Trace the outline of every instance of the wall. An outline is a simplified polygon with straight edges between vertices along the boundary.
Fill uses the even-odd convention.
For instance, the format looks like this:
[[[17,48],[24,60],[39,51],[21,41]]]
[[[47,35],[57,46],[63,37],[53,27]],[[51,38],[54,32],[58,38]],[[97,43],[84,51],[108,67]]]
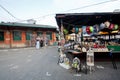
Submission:
[[[5,28],[4,33],[4,41],[0,41],[0,48],[9,48],[22,47],[30,47],[30,45],[27,44],[28,42],[30,44],[32,42],[28,40],[26,40],[26,31],[28,30],[21,29],[17,29],[19,30],[23,33],[21,33],[22,37],[21,35],[21,40],[19,41],[14,41],[13,38],[13,33],[11,32],[15,29],[6,30]],[[52,40],[50,40],[50,45],[54,45],[53,44],[56,40],[56,35],[54,31],[52,31]],[[43,31],[43,36],[46,36],[46,31]],[[37,33],[37,31],[32,31],[35,36]],[[34,41],[33,45],[34,43],[34,45],[31,46],[34,46],[35,46],[35,41]],[[41,29],[41,31],[42,31],[42,30]]]

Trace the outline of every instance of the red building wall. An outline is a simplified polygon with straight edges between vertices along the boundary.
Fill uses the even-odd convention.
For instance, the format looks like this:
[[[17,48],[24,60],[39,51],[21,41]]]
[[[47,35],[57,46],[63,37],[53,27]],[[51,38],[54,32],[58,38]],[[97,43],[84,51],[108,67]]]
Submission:
[[[16,29],[21,31],[21,40],[19,41],[14,41],[13,38],[13,33],[14,29],[10,29],[10,30],[3,29],[4,33],[4,41],[0,41],[0,48],[7,48],[20,47],[30,47],[26,44],[28,40],[26,40],[26,31],[29,29],[23,30],[25,29]],[[54,31],[50,31],[52,32],[52,40],[50,40],[50,44],[52,45],[56,40],[56,36]],[[44,30],[45,31],[40,30],[43,32],[43,36],[46,36],[47,29],[46,31]],[[32,31],[34,35],[37,35],[37,31],[33,31],[35,30]],[[30,41],[29,40],[29,42],[30,42]],[[34,46],[35,46],[35,45],[34,44]]]

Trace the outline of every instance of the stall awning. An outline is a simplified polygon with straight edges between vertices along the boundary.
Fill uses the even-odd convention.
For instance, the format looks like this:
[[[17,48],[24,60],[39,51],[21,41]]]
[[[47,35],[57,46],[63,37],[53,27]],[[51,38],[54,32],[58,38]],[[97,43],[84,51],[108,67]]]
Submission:
[[[114,24],[118,24],[119,26],[120,22],[120,12],[104,12],[100,13],[72,13],[60,14],[56,14],[56,21],[59,27],[61,27],[61,25],[62,23],[64,27],[69,28],[73,26],[73,27],[78,26],[76,27],[87,26],[91,26],[97,24],[99,24],[103,22],[108,21]]]

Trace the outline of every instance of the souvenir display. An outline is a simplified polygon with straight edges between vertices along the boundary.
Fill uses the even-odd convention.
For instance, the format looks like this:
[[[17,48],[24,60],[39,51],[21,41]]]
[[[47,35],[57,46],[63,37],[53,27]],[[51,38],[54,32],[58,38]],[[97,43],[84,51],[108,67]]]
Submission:
[[[116,50],[116,49],[120,51],[120,25],[116,19],[114,22],[114,20],[116,17],[113,19],[109,19],[115,16],[105,17],[104,19],[104,14],[102,17],[96,16],[96,17],[92,22],[92,19],[86,20],[81,20],[85,18],[83,16],[81,19],[77,19],[70,21],[70,24],[67,20],[69,19],[63,20],[68,24],[64,24],[65,26],[66,27],[61,26],[62,38],[61,40],[63,45],[63,51],[66,55],[66,58],[63,59],[62,55],[59,62],[64,63],[67,65],[70,64],[71,67],[76,69],[77,70],[82,70],[81,66],[84,65],[85,65],[86,69],[89,69],[89,66],[91,71],[91,67],[94,67],[94,54],[105,54],[110,52],[110,49]],[[82,56],[81,57],[81,53],[83,56],[85,53],[86,61],[85,59],[86,63],[84,64],[83,65],[80,61]],[[79,23],[79,21],[74,24],[75,20],[76,21],[78,20],[82,21]],[[72,55],[72,58],[67,58],[70,55]],[[64,18],[66,18],[65,16]],[[89,16],[88,18],[90,18]],[[103,18],[103,22],[102,20]],[[83,21],[83,25],[82,23]],[[63,37],[64,35],[64,39]],[[107,19],[109,20],[106,20]]]
[[[86,26],[82,26],[82,31],[83,35],[87,34],[86,30]]]
[[[118,29],[118,25],[116,24],[115,23],[114,30],[117,30]]]
[[[94,29],[91,25],[90,27],[90,31],[91,33],[95,30]]]
[[[100,30],[99,29],[98,27],[100,26],[97,25],[95,25],[93,26],[94,30],[93,32],[96,33]]]
[[[78,72],[80,69],[80,59],[76,57],[75,57],[72,62],[72,67],[77,69]]]
[[[109,27],[109,29],[113,30],[114,28],[114,24],[111,24]]]
[[[87,25],[86,30],[87,34],[90,34],[91,33],[89,25],[88,27]]]
[[[70,65],[68,64],[70,63],[69,58],[64,58],[64,62],[66,65]]]
[[[72,30],[73,34],[75,32],[75,28],[72,28],[71,32]]]
[[[90,66],[94,66],[94,51],[90,49],[87,51],[87,59],[86,57],[87,61],[87,65]]]
[[[80,31],[76,36],[78,42],[81,42],[81,35],[82,35]]]
[[[81,27],[83,28],[76,27],[76,26],[72,28],[72,30],[68,30],[63,27],[62,28],[63,33],[61,41],[62,45],[64,45],[64,50],[68,50],[72,52],[69,52],[75,54],[83,53],[87,53],[86,58],[86,62],[87,66],[91,67],[94,66],[94,53],[98,53],[109,52],[108,46],[110,45],[113,46],[119,45],[118,42],[120,41],[116,42],[112,41],[113,40],[116,38],[120,38],[118,35],[111,35],[114,34],[118,34],[119,32],[119,25],[111,23],[108,21],[98,24],[88,26],[86,25]],[[77,70],[81,69],[80,68],[80,62],[79,58],[75,57],[72,62],[72,66],[71,67],[75,68]],[[61,56],[59,61],[60,63],[64,63],[66,65],[70,65],[69,57],[68,59],[67,57],[63,59],[63,56]],[[71,34],[68,34],[69,32],[70,31]],[[112,40],[110,41],[112,42],[108,41],[108,40]],[[63,37],[64,35],[65,39]],[[92,48],[92,50],[89,49]],[[83,36],[83,41],[82,39]]]
[[[110,23],[111,22],[107,21],[103,24],[105,24],[106,28],[109,28],[110,24]]]
[[[75,30],[76,35],[79,31],[79,28],[76,27]]]
[[[68,30],[66,29],[64,29],[63,32],[64,34],[68,34]]]
[[[85,47],[82,47],[82,52],[86,52],[87,51]]]
[[[79,32],[77,33],[82,33],[82,28],[79,28]]]
[[[105,28],[105,24],[103,23],[101,23],[100,26],[100,30],[104,29]]]
[[[70,40],[74,40],[75,42],[75,35],[77,34],[73,33],[71,34],[70,35]]]

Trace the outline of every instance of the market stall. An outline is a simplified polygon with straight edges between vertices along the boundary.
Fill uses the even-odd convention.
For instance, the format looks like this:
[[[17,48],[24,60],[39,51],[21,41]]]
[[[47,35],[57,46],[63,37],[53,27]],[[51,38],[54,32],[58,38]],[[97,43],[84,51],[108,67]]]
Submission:
[[[98,54],[111,53],[120,53],[120,19],[120,12],[108,12],[104,13],[80,13],[56,14],[56,20],[60,30],[60,35],[61,39],[60,40],[62,44],[61,46],[62,46],[65,52],[72,53],[74,55],[78,55],[82,54],[87,53],[88,50],[91,49],[93,50],[94,54]],[[113,65],[115,64],[115,68],[116,66],[115,62],[113,59],[112,61],[114,62]]]

